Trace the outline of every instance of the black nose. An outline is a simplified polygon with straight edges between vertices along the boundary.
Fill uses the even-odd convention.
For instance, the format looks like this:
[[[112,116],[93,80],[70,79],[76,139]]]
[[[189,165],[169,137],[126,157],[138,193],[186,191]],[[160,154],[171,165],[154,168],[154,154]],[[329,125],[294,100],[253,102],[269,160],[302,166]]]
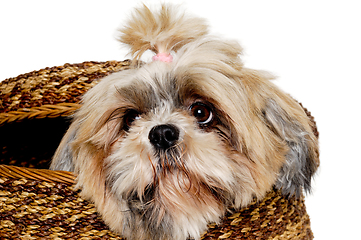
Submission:
[[[163,124],[165,125],[159,125],[152,128],[150,132],[148,137],[153,146],[159,149],[161,149],[165,150],[175,145],[179,137],[179,132],[178,128],[173,125],[167,124]]]

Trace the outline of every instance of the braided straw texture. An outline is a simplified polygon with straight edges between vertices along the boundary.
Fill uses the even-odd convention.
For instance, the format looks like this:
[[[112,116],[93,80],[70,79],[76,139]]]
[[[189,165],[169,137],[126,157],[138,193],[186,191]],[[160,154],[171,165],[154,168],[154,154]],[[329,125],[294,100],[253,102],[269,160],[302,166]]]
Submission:
[[[108,229],[97,213],[93,204],[81,198],[78,191],[72,188],[76,176],[69,172],[47,170],[49,162],[61,138],[69,125],[67,117],[80,107],[79,102],[82,94],[95,85],[103,77],[113,72],[130,68],[131,63],[127,61],[121,62],[112,61],[108,62],[86,62],[79,64],[67,64],[63,66],[48,68],[21,75],[15,78],[7,79],[0,83],[0,165],[0,212],[0,239],[123,239]],[[312,239],[313,237],[303,198],[299,199],[285,197],[279,191],[271,190],[264,199],[258,202],[254,201],[249,207],[239,210],[229,211],[219,225],[210,224],[208,230],[200,238],[205,240],[218,239],[266,239],[270,240],[303,239]],[[305,110],[312,121],[313,119],[309,112]],[[315,126],[314,130],[317,137],[318,133]]]
[[[21,75],[15,78],[6,79],[0,83],[0,125],[8,122],[21,121],[25,119],[40,118],[53,118],[61,116],[68,116],[79,108],[79,102],[82,95],[89,89],[97,84],[99,79],[111,73],[129,68],[130,62],[128,61],[120,62],[112,61],[106,62],[86,62],[79,64],[66,64],[62,66],[48,68]]]

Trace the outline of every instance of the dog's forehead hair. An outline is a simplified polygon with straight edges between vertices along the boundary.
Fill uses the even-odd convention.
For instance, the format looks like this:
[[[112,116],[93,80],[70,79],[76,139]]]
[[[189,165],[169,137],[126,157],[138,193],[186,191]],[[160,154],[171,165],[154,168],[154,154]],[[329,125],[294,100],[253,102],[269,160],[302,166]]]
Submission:
[[[175,77],[172,73],[168,72],[169,73],[155,74],[153,76],[144,78],[138,76],[132,80],[129,84],[121,88],[118,88],[117,91],[121,96],[125,100],[133,106],[136,106],[138,111],[145,112],[160,106],[162,103],[167,102],[176,108],[183,108],[186,103],[192,96],[201,95],[196,89],[197,88],[195,82],[190,79],[180,79]]]

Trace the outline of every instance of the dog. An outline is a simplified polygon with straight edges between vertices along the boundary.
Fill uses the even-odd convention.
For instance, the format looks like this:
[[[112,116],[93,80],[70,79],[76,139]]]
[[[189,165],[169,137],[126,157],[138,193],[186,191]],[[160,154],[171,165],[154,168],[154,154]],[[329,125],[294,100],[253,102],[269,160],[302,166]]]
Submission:
[[[177,13],[176,7],[164,5],[157,11],[151,11],[146,5],[136,9],[132,17],[121,30],[120,41],[129,46],[134,59],[133,68],[111,74],[103,79],[83,96],[81,108],[75,113],[69,129],[63,138],[52,160],[51,169],[73,171],[77,174],[76,187],[80,189],[83,197],[93,202],[104,221],[109,227],[129,240],[142,239],[173,240],[199,239],[210,222],[219,223],[226,211],[247,206],[254,198],[260,199],[275,186],[288,196],[298,196],[311,190],[311,180],[319,165],[318,141],[312,130],[313,125],[300,105],[294,99],[274,85],[270,74],[244,67],[241,59],[242,49],[238,43],[212,36],[204,19]],[[139,59],[149,50],[155,53],[151,61],[145,62]]]

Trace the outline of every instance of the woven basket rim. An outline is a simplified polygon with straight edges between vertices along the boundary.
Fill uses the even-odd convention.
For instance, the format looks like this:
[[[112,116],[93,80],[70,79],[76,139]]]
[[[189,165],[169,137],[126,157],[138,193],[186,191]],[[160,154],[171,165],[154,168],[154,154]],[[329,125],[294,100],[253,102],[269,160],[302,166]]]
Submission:
[[[0,177],[5,177],[15,179],[27,179],[44,181],[58,183],[63,183],[71,185],[75,183],[76,176],[73,172],[63,171],[44,169],[39,169],[22,167],[0,164]]]
[[[12,122],[19,122],[26,119],[35,119],[64,117],[72,115],[80,106],[81,97],[87,90],[91,88],[101,79],[109,74],[131,68],[131,60],[126,60],[120,61],[113,60],[104,62],[91,61],[87,61],[80,63],[67,63],[63,65],[44,68],[10,78],[0,82],[0,126]],[[9,104],[14,105],[9,107]]]
[[[26,119],[34,119],[51,118],[64,117],[71,116],[76,110],[80,108],[81,104],[75,103],[58,103],[60,104],[49,105],[51,104],[44,105],[40,107],[26,108],[19,109],[15,111],[11,111],[6,113],[0,113],[0,126],[1,126],[7,123],[16,122],[22,121]]]

